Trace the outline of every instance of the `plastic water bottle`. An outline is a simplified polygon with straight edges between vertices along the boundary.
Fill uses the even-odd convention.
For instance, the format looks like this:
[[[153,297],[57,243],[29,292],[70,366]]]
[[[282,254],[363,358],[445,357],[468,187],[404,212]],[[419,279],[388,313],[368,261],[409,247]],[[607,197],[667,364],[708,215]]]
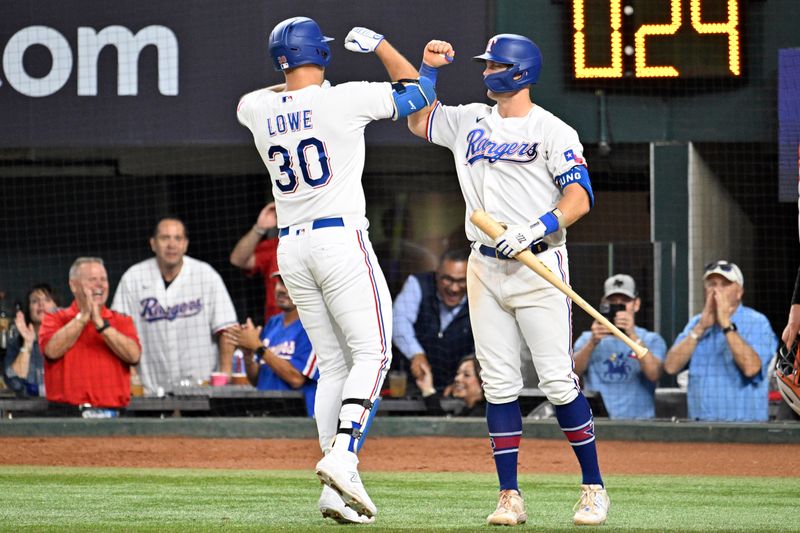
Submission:
[[[236,349],[233,354],[233,367],[232,372],[235,374],[242,374],[246,373],[245,365],[244,360],[244,354],[240,349]]]
[[[5,306],[5,299],[3,296],[0,300],[0,350],[6,350],[10,332],[10,328],[11,322],[6,311]]]

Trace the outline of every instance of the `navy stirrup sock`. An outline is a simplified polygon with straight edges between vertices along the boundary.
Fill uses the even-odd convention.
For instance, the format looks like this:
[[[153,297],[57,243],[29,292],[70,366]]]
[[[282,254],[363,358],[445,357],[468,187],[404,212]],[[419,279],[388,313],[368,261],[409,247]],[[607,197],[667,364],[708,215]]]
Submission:
[[[588,402],[583,394],[579,393],[578,397],[568,404],[555,406],[556,416],[560,427],[566,436],[580,464],[583,478],[583,484],[596,484],[603,485],[597,457],[593,417]]]
[[[486,415],[490,438],[501,490],[513,489],[518,491],[517,468],[519,445],[522,433],[522,419],[518,400],[509,403],[499,404],[487,403],[487,410]]]

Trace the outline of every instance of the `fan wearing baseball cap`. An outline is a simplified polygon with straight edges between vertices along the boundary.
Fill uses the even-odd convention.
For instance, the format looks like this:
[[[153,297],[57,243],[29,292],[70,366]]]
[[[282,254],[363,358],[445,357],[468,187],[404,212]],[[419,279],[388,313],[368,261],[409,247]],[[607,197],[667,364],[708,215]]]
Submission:
[[[662,373],[662,364],[666,350],[666,343],[659,334],[636,325],[635,317],[641,306],[641,302],[634,279],[628,274],[615,274],[604,282],[604,294],[600,304],[600,312],[636,342],[648,348],[648,353],[640,360],[627,346],[598,321],[593,322],[589,331],[584,331],[574,344],[574,357],[575,373],[583,376],[585,389],[600,392],[609,417],[613,419],[646,419],[655,417],[654,395],[656,384]]]
[[[313,417],[315,412],[315,396],[319,374],[316,355],[305,329],[299,318],[299,314],[278,271],[273,271],[269,278],[275,281],[275,302],[281,312],[270,319],[263,327],[255,327],[249,317],[244,325],[229,328],[224,334],[229,341],[244,352],[245,368],[249,382],[259,390],[301,390],[305,397],[307,414]]]
[[[777,346],[777,338],[765,316],[751,308],[742,305],[744,290],[743,274],[737,265],[723,259],[706,264],[703,275],[705,304],[701,313],[692,317],[667,354],[663,369],[670,374],[676,374],[688,364],[689,374],[687,401],[689,418],[697,420],[748,421],[768,421],[768,366]]]

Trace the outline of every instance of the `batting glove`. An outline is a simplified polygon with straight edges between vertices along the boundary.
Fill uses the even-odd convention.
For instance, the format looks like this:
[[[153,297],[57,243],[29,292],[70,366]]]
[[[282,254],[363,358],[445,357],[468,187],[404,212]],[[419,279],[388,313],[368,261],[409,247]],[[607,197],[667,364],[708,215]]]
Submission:
[[[364,27],[354,27],[345,38],[344,45],[346,49],[354,52],[365,53],[370,53],[375,51],[380,42],[384,40],[384,36]]]
[[[543,238],[545,234],[545,226],[541,221],[537,220],[529,225],[525,224],[508,226],[505,232],[498,236],[495,240],[495,245],[498,252],[510,258],[514,257],[520,252],[529,248],[535,242]]]

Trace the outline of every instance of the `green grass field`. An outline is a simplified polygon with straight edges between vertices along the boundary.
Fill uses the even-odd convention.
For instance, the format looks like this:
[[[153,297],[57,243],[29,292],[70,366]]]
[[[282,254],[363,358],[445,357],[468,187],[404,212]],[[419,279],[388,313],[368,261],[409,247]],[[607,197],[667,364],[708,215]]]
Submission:
[[[321,518],[315,506],[321,488],[312,472],[285,471],[167,470],[100,468],[0,467],[0,531],[301,531],[306,532],[361,528],[373,531],[487,531],[484,520],[496,503],[495,475],[459,473],[364,473],[363,479],[379,510],[378,523],[366,526],[341,526]],[[800,524],[792,517],[798,502],[798,479],[776,478],[645,476],[610,476],[605,479],[613,503],[605,531],[731,531],[754,532],[800,531]],[[571,524],[572,506],[579,496],[577,476],[530,475],[520,477],[530,521],[520,529],[547,532],[576,530]]]

